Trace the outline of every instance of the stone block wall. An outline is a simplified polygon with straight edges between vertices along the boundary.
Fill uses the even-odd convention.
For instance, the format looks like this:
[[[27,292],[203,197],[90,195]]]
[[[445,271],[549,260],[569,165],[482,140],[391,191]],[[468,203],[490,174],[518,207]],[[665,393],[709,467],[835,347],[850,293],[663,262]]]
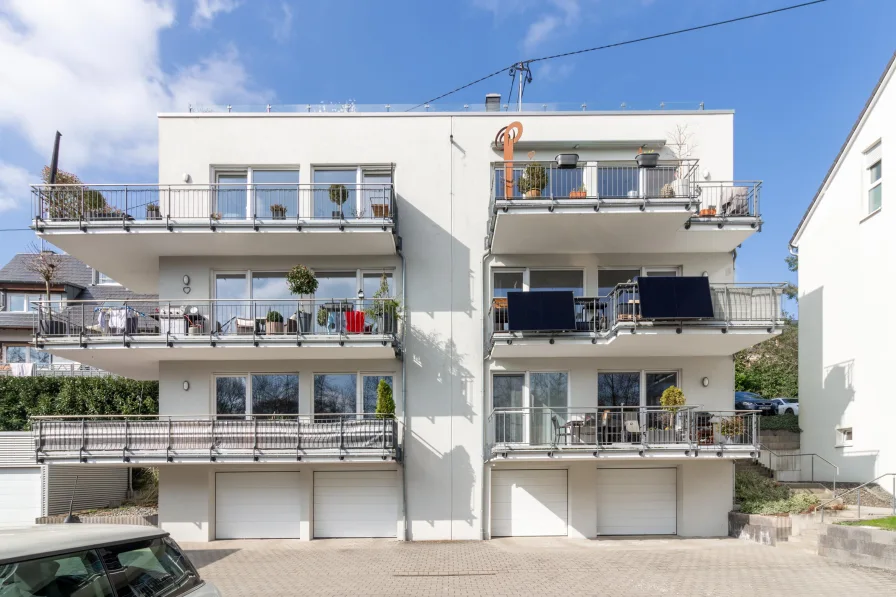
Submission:
[[[867,566],[896,571],[896,532],[865,527],[857,527],[829,524],[819,533],[818,554],[840,562]]]

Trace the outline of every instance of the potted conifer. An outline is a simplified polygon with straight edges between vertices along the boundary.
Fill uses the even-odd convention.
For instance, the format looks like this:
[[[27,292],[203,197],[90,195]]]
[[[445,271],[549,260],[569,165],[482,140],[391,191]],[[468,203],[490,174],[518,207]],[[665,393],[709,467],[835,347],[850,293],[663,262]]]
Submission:
[[[375,411],[376,418],[381,419],[394,417],[395,407],[392,388],[385,379],[381,379],[378,384],[377,389],[377,399]]]
[[[530,163],[525,168],[523,174],[519,177],[518,186],[520,194],[530,198],[535,197],[540,197],[548,182],[548,177],[546,169],[543,165],[536,163]]]

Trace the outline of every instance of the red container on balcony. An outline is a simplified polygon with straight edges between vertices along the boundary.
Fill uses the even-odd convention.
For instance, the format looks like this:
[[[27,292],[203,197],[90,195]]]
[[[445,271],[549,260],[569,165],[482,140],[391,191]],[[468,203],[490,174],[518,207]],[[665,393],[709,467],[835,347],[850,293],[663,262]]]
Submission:
[[[362,311],[348,311],[345,313],[346,329],[348,333],[363,333],[364,329],[364,325],[365,313]]]

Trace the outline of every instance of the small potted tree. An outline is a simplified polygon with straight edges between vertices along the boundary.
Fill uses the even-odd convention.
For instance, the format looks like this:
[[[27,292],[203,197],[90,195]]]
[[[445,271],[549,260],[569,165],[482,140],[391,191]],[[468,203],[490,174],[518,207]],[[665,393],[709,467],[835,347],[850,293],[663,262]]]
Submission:
[[[679,411],[686,405],[686,399],[682,390],[676,386],[670,386],[664,390],[660,397],[660,404],[664,409],[670,413],[669,417],[670,421],[668,426],[674,426],[675,430],[679,431],[682,427],[681,423],[678,416]]]
[[[540,197],[544,189],[548,183],[547,171],[542,164],[532,163],[527,165],[518,181],[518,186],[520,194],[530,198],[535,197]]]
[[[281,204],[271,204],[270,208],[272,215],[273,220],[285,220],[286,218],[287,207]]]
[[[381,379],[377,386],[377,399],[375,411],[376,419],[393,418],[395,413],[395,405],[393,397],[393,389],[385,379]]]
[[[160,205],[153,203],[149,203],[151,204],[146,205],[146,216],[147,220],[161,220]]]
[[[372,304],[365,311],[365,316],[373,320],[373,326],[376,333],[383,334],[392,334],[397,332],[396,324],[396,320],[400,318],[401,305],[399,301],[391,297],[391,292],[388,285],[388,279],[384,274],[380,281],[380,286],[374,294]]]
[[[345,185],[336,183],[337,184],[331,184],[329,188],[329,199],[338,207],[338,211],[333,211],[332,214],[333,219],[343,219],[342,205],[349,199],[349,191]]]
[[[728,417],[721,418],[719,429],[722,441],[721,443],[729,444],[742,443],[746,427],[744,418],[736,415]]]
[[[658,163],[658,155],[653,149],[647,149],[642,146],[638,149],[638,153],[636,159],[639,168],[655,168]]]
[[[266,335],[282,334],[284,328],[283,317],[281,313],[277,311],[269,311],[266,316]]]
[[[319,283],[313,271],[304,265],[299,264],[295,266],[286,273],[286,281],[291,294],[300,296],[311,297],[317,291]],[[311,312],[305,310],[304,304],[300,304],[299,308],[296,314],[298,325],[298,331],[301,333],[308,333],[312,331],[311,324]]]

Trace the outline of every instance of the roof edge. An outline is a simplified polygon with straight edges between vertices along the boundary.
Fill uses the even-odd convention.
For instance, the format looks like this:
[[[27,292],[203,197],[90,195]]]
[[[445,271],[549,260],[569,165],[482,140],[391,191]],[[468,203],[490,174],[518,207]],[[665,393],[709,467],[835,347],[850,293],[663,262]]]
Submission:
[[[896,53],[894,51],[864,106],[858,116],[821,183],[800,221],[789,243],[791,248],[798,248],[799,239],[816,208],[832,176],[839,165],[846,151],[852,144],[856,133],[863,123],[871,107],[875,102],[879,93],[894,71],[894,65],[896,65]]]

